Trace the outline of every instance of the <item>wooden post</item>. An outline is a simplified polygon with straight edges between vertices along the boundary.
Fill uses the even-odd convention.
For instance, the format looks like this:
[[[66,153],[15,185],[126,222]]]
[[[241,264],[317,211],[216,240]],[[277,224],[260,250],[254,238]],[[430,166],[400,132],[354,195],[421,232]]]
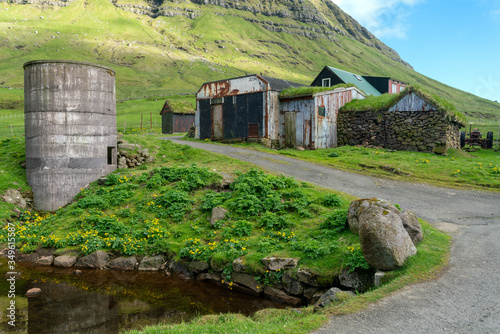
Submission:
[[[141,120],[140,129],[142,132],[143,122],[143,115],[141,112]]]
[[[126,128],[126,121],[124,121],[123,130],[123,134],[125,134]]]
[[[150,128],[152,129],[153,128],[152,117],[152,112],[150,112]]]

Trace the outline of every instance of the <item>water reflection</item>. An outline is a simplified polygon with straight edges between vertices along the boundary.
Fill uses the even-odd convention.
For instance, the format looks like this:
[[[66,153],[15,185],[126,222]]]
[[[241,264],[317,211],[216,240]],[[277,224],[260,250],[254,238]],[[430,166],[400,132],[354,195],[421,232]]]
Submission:
[[[48,333],[93,333],[114,334],[129,329],[160,323],[176,323],[200,315],[232,312],[249,315],[263,308],[283,308],[283,305],[235,291],[231,291],[210,283],[171,277],[155,272],[126,272],[107,270],[82,270],[82,275],[73,275],[73,269],[63,269],[51,267],[18,266],[18,271],[22,272],[21,278],[16,281],[16,303],[18,319],[15,331],[37,334]],[[0,332],[10,329],[3,323],[5,319],[4,304],[8,303],[7,296],[7,286],[5,276],[7,269],[3,260],[4,266],[0,266],[0,317],[2,317]],[[36,297],[24,298],[27,289],[39,287],[43,292]]]

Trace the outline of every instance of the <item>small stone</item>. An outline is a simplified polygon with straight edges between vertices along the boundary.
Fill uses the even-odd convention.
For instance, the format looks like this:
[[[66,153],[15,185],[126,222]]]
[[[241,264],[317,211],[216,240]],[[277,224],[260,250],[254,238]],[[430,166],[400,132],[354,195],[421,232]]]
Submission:
[[[213,207],[210,223],[213,227],[217,221],[225,219],[227,211],[226,209],[220,207],[216,207],[214,209]]]
[[[80,270],[77,270],[73,271],[73,274],[76,275],[81,275],[82,273],[82,271]]]
[[[38,295],[43,291],[39,288],[31,288],[33,289],[30,289],[26,292],[26,296],[29,297],[33,297]]]

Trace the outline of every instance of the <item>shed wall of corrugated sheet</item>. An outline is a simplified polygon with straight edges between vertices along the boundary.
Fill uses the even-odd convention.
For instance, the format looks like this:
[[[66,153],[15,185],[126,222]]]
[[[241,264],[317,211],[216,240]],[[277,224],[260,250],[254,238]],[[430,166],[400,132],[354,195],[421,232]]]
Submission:
[[[407,95],[402,98],[398,103],[389,109],[389,111],[432,111],[437,110],[433,106],[423,99],[414,93],[415,92],[410,91]]]
[[[190,128],[194,125],[195,115],[191,114],[179,114],[173,113],[173,132],[179,133],[184,132],[188,132]]]

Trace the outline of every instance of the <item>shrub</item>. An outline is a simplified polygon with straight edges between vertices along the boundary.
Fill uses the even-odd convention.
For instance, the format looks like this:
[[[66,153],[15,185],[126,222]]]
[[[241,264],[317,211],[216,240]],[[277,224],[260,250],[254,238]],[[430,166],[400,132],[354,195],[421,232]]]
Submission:
[[[347,214],[348,210],[346,209],[338,209],[329,214],[326,218],[325,221],[322,222],[320,226],[321,229],[326,229],[331,230],[337,232],[339,232],[345,229],[347,225]]]
[[[333,194],[328,194],[323,198],[322,203],[325,207],[330,207],[341,206],[343,203],[343,199],[339,195]]]
[[[201,202],[200,209],[204,211],[210,211],[215,207],[219,206],[225,201],[231,197],[231,193],[227,192],[223,192],[219,193],[212,191],[206,193]]]
[[[280,230],[282,229],[289,228],[293,225],[290,222],[285,219],[285,217],[277,215],[274,213],[268,212],[263,215],[259,224],[259,227],[263,228],[267,230]]]

